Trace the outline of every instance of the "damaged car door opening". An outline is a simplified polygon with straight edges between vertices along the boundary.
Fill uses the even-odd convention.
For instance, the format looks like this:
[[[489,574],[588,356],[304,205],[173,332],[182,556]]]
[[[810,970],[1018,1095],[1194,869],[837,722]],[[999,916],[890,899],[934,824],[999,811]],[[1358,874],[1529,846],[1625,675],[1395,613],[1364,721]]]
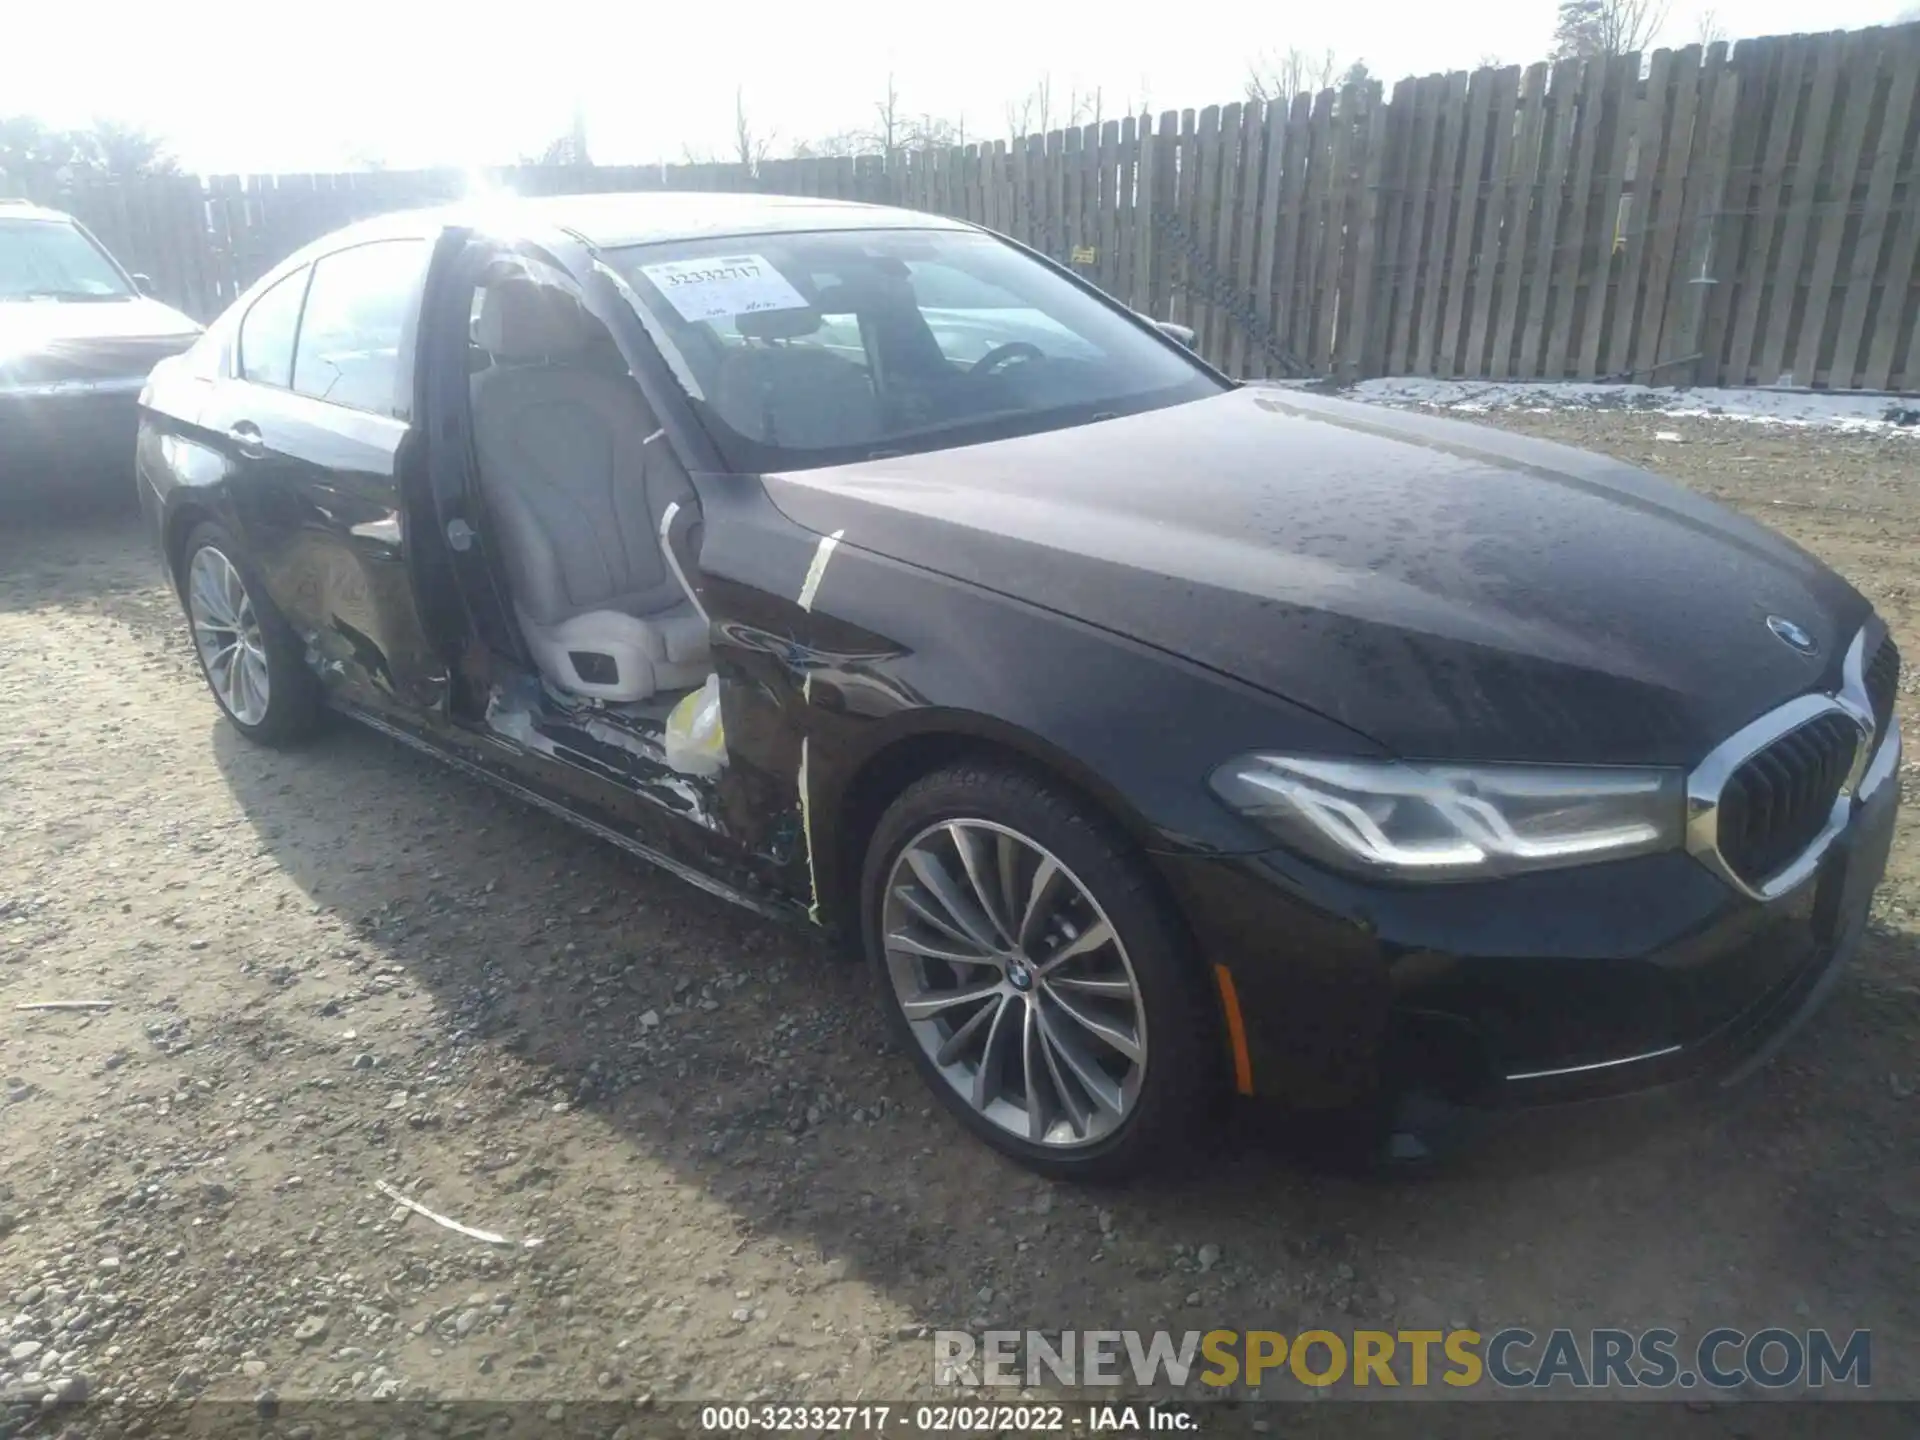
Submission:
[[[1764,1062],[1820,1000],[1863,930],[1899,804],[1898,654],[1882,620],[1848,582],[1774,533],[1623,463],[1489,429],[1223,377],[1172,334],[1048,259],[971,224],[881,207],[745,194],[566,196],[387,216],[323,237],[275,267],[147,382],[139,402],[138,489],[215,702],[250,740],[291,745],[337,711],[464,770],[731,901],[836,935],[863,954],[894,1037],[944,1106],[981,1140],[1045,1174],[1106,1179],[1165,1163],[1233,1093],[1364,1120],[1391,1155],[1424,1154],[1426,1120],[1732,1079]]]

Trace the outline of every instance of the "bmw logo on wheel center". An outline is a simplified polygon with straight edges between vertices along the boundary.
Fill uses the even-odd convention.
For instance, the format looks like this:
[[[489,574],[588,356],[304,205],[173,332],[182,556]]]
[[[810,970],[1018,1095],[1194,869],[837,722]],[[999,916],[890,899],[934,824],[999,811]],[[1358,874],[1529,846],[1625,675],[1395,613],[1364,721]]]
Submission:
[[[1769,615],[1766,620],[1767,628],[1784,643],[1803,654],[1812,655],[1817,649],[1817,643],[1814,638],[1805,628],[1794,622],[1778,615]]]

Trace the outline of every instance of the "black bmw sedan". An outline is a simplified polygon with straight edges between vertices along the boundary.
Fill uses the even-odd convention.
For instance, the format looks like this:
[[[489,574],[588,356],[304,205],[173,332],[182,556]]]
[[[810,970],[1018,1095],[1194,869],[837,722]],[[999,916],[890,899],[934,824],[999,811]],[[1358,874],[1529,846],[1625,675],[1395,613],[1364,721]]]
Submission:
[[[1166,1156],[1223,1092],[1379,1116],[1515,1106],[1726,1077],[1757,1065],[1818,1001],[1859,934],[1891,841],[1901,740],[1892,710],[1899,661],[1884,625],[1846,581],[1766,529],[1617,462],[1488,430],[1227,380],[1147,322],[1035,253],[966,224],[888,209],[762,196],[592,196],[389,217],[334,234],[278,265],[145,389],[138,447],[139,488],[215,699],[247,737],[287,744],[333,709],[459,767],[732,901],[836,931],[863,949],[898,1041],[948,1108],[989,1144],[1052,1174],[1113,1176]]]

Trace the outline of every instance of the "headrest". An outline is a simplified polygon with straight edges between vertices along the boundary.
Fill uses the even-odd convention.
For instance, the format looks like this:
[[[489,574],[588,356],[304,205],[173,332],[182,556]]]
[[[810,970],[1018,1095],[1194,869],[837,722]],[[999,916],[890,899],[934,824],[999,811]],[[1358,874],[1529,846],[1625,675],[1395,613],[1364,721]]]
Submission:
[[[541,284],[523,275],[490,280],[484,292],[475,337],[478,344],[499,359],[524,360],[570,355],[586,347],[594,338],[597,326],[570,292],[558,286]]]
[[[871,266],[862,268],[820,286],[814,300],[815,308],[824,314],[858,313],[870,310],[886,310],[914,302],[911,283],[903,266],[898,271],[876,260]]]
[[[821,312],[811,308],[791,308],[743,313],[733,318],[736,330],[744,338],[769,340],[801,338],[818,330],[822,323]]]

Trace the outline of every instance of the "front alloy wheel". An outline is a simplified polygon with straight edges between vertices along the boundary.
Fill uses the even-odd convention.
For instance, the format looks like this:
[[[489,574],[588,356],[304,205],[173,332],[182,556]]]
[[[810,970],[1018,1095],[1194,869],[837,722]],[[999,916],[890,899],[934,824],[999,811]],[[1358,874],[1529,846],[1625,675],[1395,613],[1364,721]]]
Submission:
[[[1201,1132],[1226,1070],[1218,1011],[1178,919],[1141,853],[1107,817],[1039,772],[987,759],[959,762],[915,781],[886,809],[868,844],[861,886],[862,934],[892,1029],[940,1100],[978,1137],[1029,1167],[1060,1178],[1112,1180],[1158,1165]]]
[[[1035,1144],[1070,1148],[1102,1139],[1125,1121],[1139,1095],[1148,1064],[1147,1019],[1127,949],[1093,896],[1071,871],[1037,842],[1003,825],[977,818],[944,822],[924,829],[901,851],[887,885],[883,941],[896,1000],[915,1040],[957,1095],[990,1123]]]

